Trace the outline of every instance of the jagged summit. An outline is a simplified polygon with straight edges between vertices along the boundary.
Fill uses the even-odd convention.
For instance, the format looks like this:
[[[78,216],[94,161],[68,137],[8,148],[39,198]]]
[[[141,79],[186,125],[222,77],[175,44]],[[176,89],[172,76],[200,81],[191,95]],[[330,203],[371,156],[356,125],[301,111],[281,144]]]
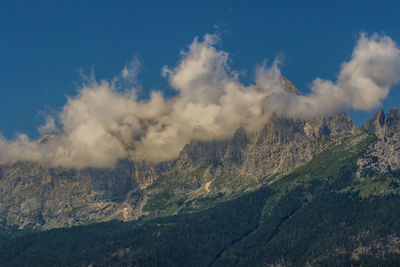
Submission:
[[[282,84],[288,91],[297,95],[301,95],[300,91],[285,77],[284,76],[280,76],[280,81]],[[256,89],[256,90],[260,90],[261,88],[262,87],[258,84],[257,84],[252,87]]]
[[[375,134],[379,137],[392,133],[397,132],[400,130],[400,110],[397,108],[393,108],[387,112],[387,114],[386,115],[382,109],[377,112],[372,118],[365,123],[362,127],[365,130],[369,133]]]
[[[378,111],[375,115],[362,126],[362,128],[369,133],[377,135],[377,140],[370,145],[368,152],[365,156],[359,159],[358,163],[359,167],[358,174],[359,177],[367,177],[372,176],[378,173],[388,173],[400,169],[400,110],[396,108],[389,110],[386,115],[382,110]]]
[[[297,95],[300,95],[300,92],[286,77],[282,76],[281,75],[281,80],[283,84],[287,87],[288,90]]]
[[[385,120],[385,115],[383,110],[381,109],[369,120],[361,127],[367,131],[367,132],[375,134],[376,133],[384,126]]]

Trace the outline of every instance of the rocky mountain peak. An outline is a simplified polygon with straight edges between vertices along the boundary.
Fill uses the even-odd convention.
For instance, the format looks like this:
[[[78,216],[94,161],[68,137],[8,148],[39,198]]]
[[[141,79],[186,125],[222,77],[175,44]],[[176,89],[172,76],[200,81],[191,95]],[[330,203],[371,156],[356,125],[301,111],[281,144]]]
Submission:
[[[284,76],[280,76],[280,81],[281,83],[287,91],[293,93],[297,95],[301,95],[300,91],[285,77]],[[260,84],[257,84],[252,87],[257,90],[261,90],[261,88],[262,88]]]
[[[400,130],[400,110],[396,108],[392,108],[394,109],[389,110],[385,118],[385,125],[388,130],[389,133],[399,132]]]
[[[358,163],[359,166],[358,177],[367,177],[379,173],[387,173],[400,169],[400,110],[396,108],[389,110],[386,115],[382,110],[379,111],[361,127],[370,134],[374,134],[379,138],[370,145],[367,155],[360,159]]]
[[[381,109],[370,119],[362,126],[363,129],[372,134],[380,134],[382,130],[385,123],[385,115],[383,110]]]
[[[289,91],[297,95],[300,95],[300,92],[286,77],[282,76],[281,77],[281,81],[286,87]]]
[[[389,110],[386,115],[383,110],[378,111],[375,115],[362,126],[363,129],[369,133],[376,134],[380,138],[382,138],[386,135],[390,135],[400,131],[400,110],[396,108]]]

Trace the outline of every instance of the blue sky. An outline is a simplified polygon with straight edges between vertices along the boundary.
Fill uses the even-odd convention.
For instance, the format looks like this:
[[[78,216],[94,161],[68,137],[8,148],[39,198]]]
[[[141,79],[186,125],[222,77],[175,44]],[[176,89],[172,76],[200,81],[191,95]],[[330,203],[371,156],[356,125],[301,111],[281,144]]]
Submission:
[[[74,96],[81,82],[78,70],[90,71],[92,67],[98,79],[111,78],[118,74],[127,62],[135,56],[140,60],[142,68],[138,78],[145,96],[152,89],[162,90],[166,95],[172,93],[167,80],[160,75],[163,65],[175,66],[180,58],[180,51],[186,49],[196,35],[200,37],[207,33],[219,32],[222,40],[216,47],[230,53],[231,68],[240,71],[242,82],[247,83],[253,82],[254,68],[266,59],[272,60],[277,56],[283,58],[282,73],[304,93],[308,92],[310,83],[317,77],[335,80],[342,62],[348,60],[361,32],[386,34],[400,44],[400,22],[398,15],[400,3],[395,1],[199,1],[23,1],[0,1],[0,133],[11,139],[15,133],[25,133],[34,138],[38,136],[37,127],[44,122],[44,114],[58,112],[66,102],[66,96]],[[400,95],[398,86],[392,90],[382,106],[385,110],[399,105]],[[367,112],[349,112],[359,125],[372,115]]]

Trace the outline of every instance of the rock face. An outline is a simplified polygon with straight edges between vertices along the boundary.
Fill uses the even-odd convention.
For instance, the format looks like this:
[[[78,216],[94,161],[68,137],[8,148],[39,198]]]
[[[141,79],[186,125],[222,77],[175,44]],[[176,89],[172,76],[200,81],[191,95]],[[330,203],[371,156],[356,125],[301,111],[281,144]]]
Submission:
[[[211,167],[213,174],[217,176],[227,174],[242,175],[246,175],[254,177],[261,177],[270,175],[279,172],[285,174],[312,158],[313,154],[319,151],[323,146],[321,139],[326,138],[359,133],[360,131],[351,120],[349,116],[344,114],[339,114],[334,116],[306,121],[281,118],[273,115],[263,128],[258,132],[249,133],[242,129],[238,129],[231,139],[218,142],[195,142],[190,144],[185,147],[177,161],[177,165],[181,170],[185,168],[207,166]]]
[[[308,161],[317,153],[323,150],[331,139],[362,133],[345,113],[306,121],[280,118],[274,114],[264,127],[256,132],[248,132],[239,128],[232,138],[207,142],[193,142],[187,145],[176,160],[156,165],[143,162],[134,162],[122,161],[112,170],[91,169],[75,170],[60,168],[50,168],[38,164],[18,162],[7,166],[0,166],[0,224],[4,227],[16,227],[21,228],[30,227],[51,228],[95,221],[104,221],[113,219],[126,220],[134,220],[142,215],[142,209],[150,197],[155,197],[160,190],[147,188],[162,176],[186,173],[199,168],[206,171],[191,176],[195,181],[186,190],[193,190],[192,197],[196,197],[197,189],[204,188],[204,194],[209,193],[214,186],[211,182],[227,176],[252,179],[257,183],[259,179],[276,174],[285,174]],[[387,114],[384,124],[390,133],[399,125],[394,123],[396,115]],[[226,188],[239,181],[233,180],[227,183],[221,182],[218,188],[219,192],[227,192]],[[374,120],[368,128],[373,129],[378,128]],[[174,192],[183,191],[179,188],[167,189]]]
[[[92,221],[101,221],[113,219],[128,220],[137,219],[140,215],[142,203],[147,199],[141,191],[136,180],[131,178],[135,176],[135,169],[132,163],[126,162],[120,162],[116,168],[112,170],[86,169],[80,171],[62,168],[49,168],[37,164],[18,162],[8,166],[1,166],[0,185],[0,224],[4,226],[15,226],[19,228],[36,227],[52,228]]]
[[[365,123],[362,128],[366,130],[367,132],[375,134],[381,139],[387,136],[392,136],[400,131],[400,110],[396,108],[389,110],[387,114],[384,114],[383,110],[381,110],[375,114],[372,118]]]
[[[374,115],[362,128],[369,133],[377,135],[377,140],[370,145],[367,155],[358,161],[359,168],[358,175],[361,178],[371,176],[377,173],[387,173],[396,171],[400,169],[400,109],[392,109],[386,114],[381,110]]]

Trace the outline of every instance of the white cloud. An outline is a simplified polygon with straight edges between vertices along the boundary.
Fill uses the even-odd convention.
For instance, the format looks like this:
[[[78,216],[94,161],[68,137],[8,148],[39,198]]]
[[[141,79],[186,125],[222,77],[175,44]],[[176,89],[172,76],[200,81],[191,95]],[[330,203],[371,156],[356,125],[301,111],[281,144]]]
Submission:
[[[348,109],[365,110],[367,111],[381,105],[382,100],[387,96],[391,87],[400,81],[400,51],[397,45],[389,37],[376,35],[369,37],[364,34],[362,34],[353,52],[351,60],[343,63],[336,83],[331,81],[318,78],[313,81],[310,95],[300,96],[295,96],[275,90],[273,94],[267,100],[265,104],[271,109],[276,111],[281,114],[290,117],[295,117],[306,118],[336,113]],[[260,83],[266,84],[261,78]],[[267,84],[266,87],[272,87]]]
[[[52,134],[54,134],[58,132],[59,130],[56,124],[55,119],[53,116],[47,116],[46,119],[46,121],[44,125],[39,126],[38,131],[39,131],[41,135]]]
[[[331,114],[348,109],[369,110],[380,105],[392,86],[400,82],[400,55],[399,48],[389,37],[376,35],[369,37],[363,34],[355,47],[351,60],[342,64],[339,76],[336,82],[315,78],[310,95],[299,95],[282,80],[278,62],[274,62],[271,67],[261,66],[256,72],[256,86],[245,86],[239,82],[237,73],[229,69],[229,53],[217,50],[214,45],[219,39],[214,35],[205,35],[203,42],[195,38],[188,51],[182,53],[182,58],[175,68],[163,67],[163,74],[168,78],[171,85],[179,93],[175,97],[166,99],[158,92],[153,92],[148,100],[139,101],[136,96],[137,90],[129,88],[121,91],[117,87],[124,83],[119,81],[135,81],[141,65],[135,60],[124,68],[119,78],[114,79],[111,83],[106,81],[96,82],[93,74],[89,82],[73,97],[69,98],[58,118],[49,117],[39,129],[42,134],[57,133],[50,138],[46,136],[46,142],[31,141],[26,135],[19,135],[13,142],[0,137],[0,162],[7,163],[19,160],[36,161],[52,165],[79,168],[90,167],[113,167],[118,160],[125,158],[158,162],[174,159],[186,144],[193,140],[210,140],[230,137],[238,127],[243,127],[249,130],[261,128],[272,113],[287,117],[307,118]],[[56,128],[56,118],[61,128]]]

